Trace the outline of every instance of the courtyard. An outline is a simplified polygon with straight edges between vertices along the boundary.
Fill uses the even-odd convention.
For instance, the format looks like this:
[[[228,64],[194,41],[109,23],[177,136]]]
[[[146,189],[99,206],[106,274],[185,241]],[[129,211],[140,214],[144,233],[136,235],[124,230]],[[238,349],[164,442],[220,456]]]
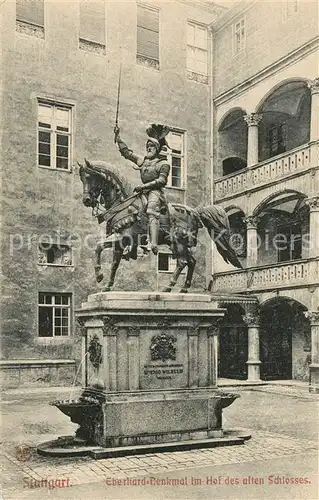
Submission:
[[[269,384],[258,386],[228,386],[227,389],[240,394],[240,398],[223,412],[223,425],[225,429],[244,429],[250,431],[252,438],[242,446],[207,448],[95,460],[88,457],[52,458],[38,456],[34,448],[37,444],[65,435],[72,435],[77,427],[55,408],[49,406],[49,402],[59,397],[69,398],[70,389],[60,388],[17,389],[4,391],[2,404],[3,490],[3,499],[10,500],[22,498],[105,499],[158,499],[185,498],[189,499],[216,498],[236,499],[241,498],[289,499],[306,498],[310,500],[317,498],[318,475],[317,432],[318,408],[317,396],[309,393],[306,384],[292,385]],[[26,461],[22,461],[16,448],[25,444],[31,451]]]

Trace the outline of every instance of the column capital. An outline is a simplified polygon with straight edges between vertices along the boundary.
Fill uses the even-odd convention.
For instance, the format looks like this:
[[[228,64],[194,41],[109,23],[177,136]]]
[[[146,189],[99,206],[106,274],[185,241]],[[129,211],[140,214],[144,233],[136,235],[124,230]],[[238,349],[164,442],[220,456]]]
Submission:
[[[259,217],[257,216],[248,216],[244,218],[244,223],[246,224],[246,228],[249,229],[257,229],[257,226],[259,221]]]
[[[102,320],[103,322],[102,330],[104,335],[116,335],[118,331],[117,320],[112,317],[108,316],[103,316]]]
[[[245,120],[248,126],[248,127],[253,126],[258,126],[262,118],[262,114],[255,113],[251,113],[244,116],[244,120]]]
[[[307,86],[310,88],[311,92],[311,94],[319,94],[319,78],[315,78],[314,80],[308,82]]]
[[[243,317],[244,322],[246,323],[248,327],[259,327],[259,316],[257,312],[247,312]]]
[[[310,212],[315,211],[319,211],[319,196],[313,196],[315,197],[310,197],[305,200],[306,205],[308,205],[310,210]]]
[[[308,311],[304,312],[304,316],[309,320],[311,326],[319,325],[319,310],[317,311]]]

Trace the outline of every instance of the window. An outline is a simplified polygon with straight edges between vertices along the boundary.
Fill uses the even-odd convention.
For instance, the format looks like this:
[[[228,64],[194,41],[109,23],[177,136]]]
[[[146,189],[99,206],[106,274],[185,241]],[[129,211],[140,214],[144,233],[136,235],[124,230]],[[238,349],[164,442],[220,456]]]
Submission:
[[[289,225],[282,225],[277,227],[277,235],[281,235],[277,242],[277,254],[278,262],[290,261],[300,259],[302,258],[302,240],[301,227],[300,223],[296,223]]]
[[[297,13],[299,9],[299,0],[284,0],[282,3],[282,16],[284,21],[286,21]]]
[[[245,39],[246,35],[245,30],[245,20],[244,18],[234,24],[233,27],[233,50],[234,54],[238,54],[244,51],[245,49]]]
[[[273,127],[269,130],[269,152],[270,156],[275,156],[285,152],[287,149],[287,134],[288,128],[286,124],[281,124],[281,125]]]
[[[71,294],[66,294],[58,293],[54,294],[48,293],[39,293],[38,316],[38,333],[39,337],[44,337],[69,336],[71,329]]]
[[[170,147],[162,151],[167,155],[167,159],[170,165],[170,172],[167,185],[168,187],[172,187],[183,188],[184,182],[184,165],[185,161],[184,144],[184,133],[172,130],[167,136],[167,142]]]
[[[137,61],[157,69],[159,68],[159,11],[138,5],[137,8]]]
[[[70,170],[71,127],[71,109],[67,107],[60,105],[38,102],[38,166],[47,167],[63,170]]]
[[[16,30],[22,33],[36,36],[40,38],[44,37],[44,0],[16,0]]]
[[[54,244],[48,243],[42,243],[39,247],[39,256],[38,263],[43,265],[47,265],[68,266],[72,265],[72,254],[71,247],[67,245]]]
[[[208,62],[207,39],[207,28],[203,26],[188,22],[187,25],[187,68],[188,72],[198,74],[207,77],[208,71]],[[203,80],[203,83],[207,83],[207,78]]]
[[[97,0],[80,0],[80,19],[79,42],[80,49],[86,50],[94,53],[105,54],[105,1],[103,0],[95,1]]]

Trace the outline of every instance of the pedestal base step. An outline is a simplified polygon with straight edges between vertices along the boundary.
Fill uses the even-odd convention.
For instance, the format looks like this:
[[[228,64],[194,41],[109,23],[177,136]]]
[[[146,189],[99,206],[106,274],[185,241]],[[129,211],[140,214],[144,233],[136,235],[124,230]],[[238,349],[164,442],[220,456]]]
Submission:
[[[96,459],[108,458],[132,455],[147,454],[166,452],[184,451],[193,449],[217,447],[222,446],[243,445],[245,441],[245,437],[226,436],[223,437],[199,440],[184,441],[159,444],[153,444],[133,446],[110,448],[96,448],[89,451],[88,455]]]
[[[184,451],[194,449],[224,446],[243,445],[245,441],[251,438],[251,434],[240,431],[231,430],[224,432],[224,437],[216,438],[194,440],[154,444],[149,444],[132,446],[108,448],[99,447],[92,445],[86,445],[77,441],[71,436],[60,437],[56,440],[42,443],[37,447],[37,451],[40,455],[61,457],[72,456],[89,456],[95,459],[110,458],[124,456],[165,452]]]

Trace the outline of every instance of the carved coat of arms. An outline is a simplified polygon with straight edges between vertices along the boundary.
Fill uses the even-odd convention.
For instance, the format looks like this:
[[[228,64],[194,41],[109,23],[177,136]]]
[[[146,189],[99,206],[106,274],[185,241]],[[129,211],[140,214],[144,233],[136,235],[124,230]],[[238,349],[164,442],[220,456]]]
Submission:
[[[102,346],[97,335],[94,335],[91,339],[88,349],[89,354],[89,358],[94,367],[97,369],[102,362]]]
[[[176,337],[163,333],[164,334],[157,335],[152,337],[150,349],[151,353],[151,360],[153,361],[160,360],[164,362],[168,360],[176,360],[176,348],[174,345],[176,342]]]

